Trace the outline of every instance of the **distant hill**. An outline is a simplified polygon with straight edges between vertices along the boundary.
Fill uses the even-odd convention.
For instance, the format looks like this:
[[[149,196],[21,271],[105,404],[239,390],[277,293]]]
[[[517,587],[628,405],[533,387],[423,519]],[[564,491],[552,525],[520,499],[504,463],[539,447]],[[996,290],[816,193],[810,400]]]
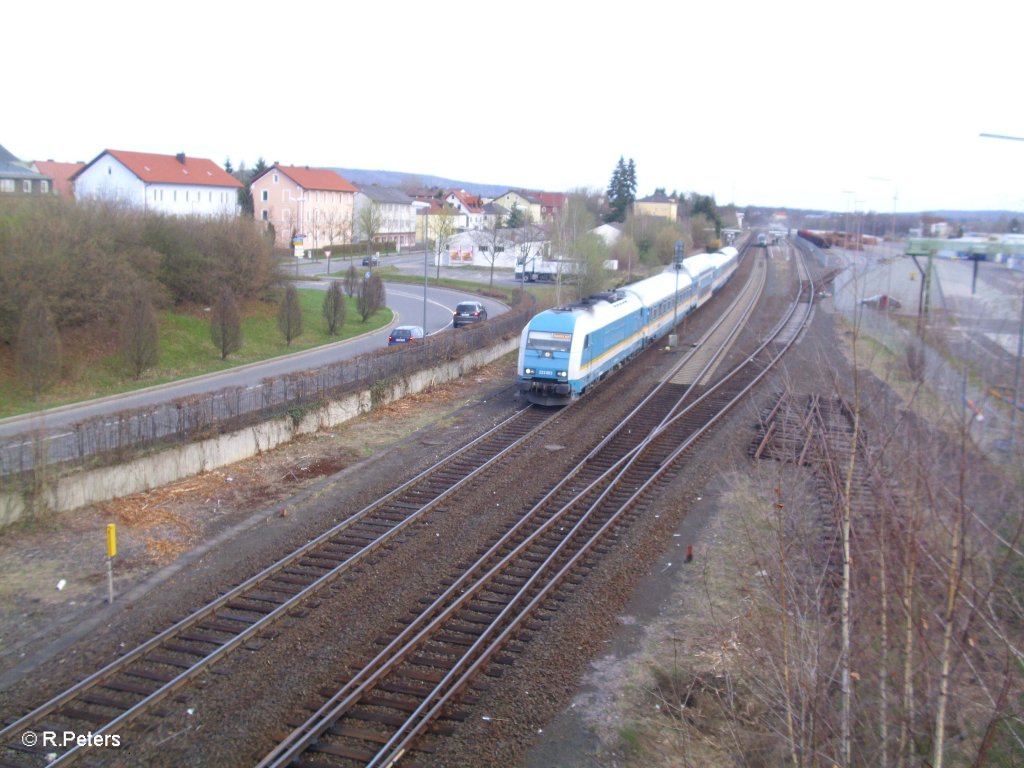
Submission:
[[[405,187],[438,187],[446,189],[463,189],[470,193],[486,197],[496,197],[513,188],[509,186],[493,185],[454,180],[435,176],[402,172],[343,168],[331,168],[357,187],[371,185],[400,188]]]

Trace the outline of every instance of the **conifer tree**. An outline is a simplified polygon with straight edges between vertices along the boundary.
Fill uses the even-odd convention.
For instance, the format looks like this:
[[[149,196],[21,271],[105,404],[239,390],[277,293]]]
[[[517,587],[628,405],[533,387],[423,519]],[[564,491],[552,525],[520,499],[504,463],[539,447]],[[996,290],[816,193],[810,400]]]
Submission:
[[[628,162],[621,156],[613,172],[607,191],[609,211],[605,217],[605,222],[623,222],[628,211],[635,200],[636,182],[636,173],[635,164],[632,158]]]

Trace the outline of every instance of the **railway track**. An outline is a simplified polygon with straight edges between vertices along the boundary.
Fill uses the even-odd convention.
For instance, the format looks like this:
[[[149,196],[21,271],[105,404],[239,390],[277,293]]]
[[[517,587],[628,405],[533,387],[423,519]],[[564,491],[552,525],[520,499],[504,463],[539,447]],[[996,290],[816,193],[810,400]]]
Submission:
[[[17,737],[28,730],[90,732],[98,737],[117,731],[134,720],[156,711],[159,704],[238,647],[258,647],[262,637],[279,619],[302,610],[323,587],[359,565],[370,554],[393,543],[406,528],[509,455],[559,417],[544,410],[526,409],[325,533],[64,692],[7,725],[1,732],[0,764],[23,765],[69,764],[88,752],[92,745],[73,746],[65,751],[26,747]],[[614,451],[625,455],[634,450],[643,436],[658,426],[670,412],[653,402],[660,398],[678,405],[680,392],[688,387],[666,384],[636,410],[650,414],[642,427],[639,414],[607,439],[617,441]],[[719,348],[722,355],[736,333],[720,330],[743,323],[760,289],[737,303],[696,346],[700,350]],[[537,532],[542,522],[531,528],[524,523],[504,546],[512,548]],[[548,501],[551,506],[565,505],[571,495]],[[714,357],[698,366],[706,371],[716,363]],[[681,362],[693,369],[695,352]],[[582,475],[574,480],[579,485],[590,480]],[[607,455],[599,445],[593,456]],[[594,458],[591,471],[601,466]]]
[[[393,542],[407,528],[438,507],[449,496],[557,417],[549,411],[532,407],[523,409],[453,454],[339,524],[77,684],[0,729],[0,765],[57,765],[70,763],[90,749],[91,745],[73,745],[66,750],[37,744],[28,747],[20,738],[26,731],[89,732],[98,737],[111,733],[154,708],[237,647],[256,647],[260,637],[278,621],[300,608],[323,588],[360,564],[368,556]]]
[[[444,721],[464,718],[457,705],[473,702],[472,689],[494,662],[500,662],[542,625],[534,619],[540,611],[553,609],[561,584],[575,579],[622,524],[634,519],[679,470],[679,459],[766,374],[796,339],[793,322],[808,323],[812,286],[806,281],[791,308],[769,336],[744,361],[711,386],[694,388],[674,380],[691,359],[685,361],[568,475],[523,512],[518,522],[454,579],[446,581],[415,618],[389,638],[380,641],[384,647],[335,692],[324,697],[260,764],[260,768],[289,765],[413,766],[414,751],[434,752],[436,737],[450,730]],[[730,323],[740,324],[761,291],[757,288],[745,293],[729,312]],[[702,380],[724,353],[735,334],[733,330],[722,330],[717,353],[701,364],[696,380]]]

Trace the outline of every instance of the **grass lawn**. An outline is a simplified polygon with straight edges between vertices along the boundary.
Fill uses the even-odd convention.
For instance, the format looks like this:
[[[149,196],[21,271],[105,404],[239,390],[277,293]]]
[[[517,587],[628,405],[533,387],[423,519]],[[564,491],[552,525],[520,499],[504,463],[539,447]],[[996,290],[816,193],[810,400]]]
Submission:
[[[346,322],[338,335],[328,336],[322,313],[324,291],[313,289],[298,289],[303,315],[303,334],[287,345],[277,326],[278,305],[271,303],[251,303],[243,308],[242,348],[224,361],[211,341],[208,316],[202,309],[188,313],[169,311],[158,314],[160,359],[156,367],[145,372],[139,381],[126,373],[116,352],[84,354],[68,347],[75,345],[64,342],[64,378],[36,402],[14,376],[13,356],[9,355],[0,369],[0,418],[128,391],[227,369],[355,337],[390,324],[394,315],[390,309],[380,309],[363,324],[356,308],[355,300],[347,298]]]

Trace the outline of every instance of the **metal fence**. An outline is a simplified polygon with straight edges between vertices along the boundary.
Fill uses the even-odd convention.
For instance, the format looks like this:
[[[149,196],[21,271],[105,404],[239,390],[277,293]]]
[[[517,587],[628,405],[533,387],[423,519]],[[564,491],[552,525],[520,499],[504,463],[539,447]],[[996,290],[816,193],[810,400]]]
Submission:
[[[396,380],[459,358],[467,353],[519,334],[533,312],[533,303],[528,301],[482,324],[427,338],[423,344],[382,349],[328,365],[280,377],[268,378],[250,387],[233,387],[167,402],[161,405],[90,418],[61,431],[23,434],[0,445],[0,479],[19,476],[42,464],[67,471],[119,463],[130,456],[173,445],[179,445],[233,431],[288,414],[297,419],[306,411],[351,393],[369,389],[373,394],[375,385]]]

